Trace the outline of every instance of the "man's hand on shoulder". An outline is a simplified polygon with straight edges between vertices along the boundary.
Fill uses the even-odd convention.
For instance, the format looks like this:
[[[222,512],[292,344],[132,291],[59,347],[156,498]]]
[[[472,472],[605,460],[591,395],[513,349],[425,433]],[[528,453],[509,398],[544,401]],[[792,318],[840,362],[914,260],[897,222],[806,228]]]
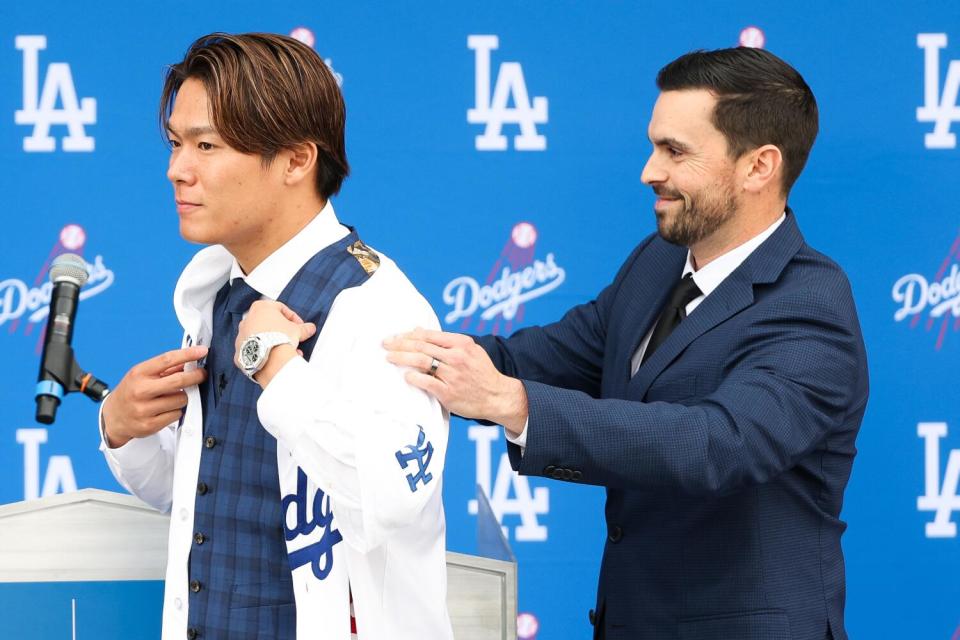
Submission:
[[[526,392],[520,380],[500,374],[486,352],[467,335],[427,330],[418,328],[412,332],[393,337],[383,343],[388,352],[388,360],[396,365],[410,367],[405,376],[407,382],[433,395],[450,411],[466,418],[487,420],[502,425],[514,436],[521,434],[526,422],[528,412]]]
[[[193,346],[167,352],[136,365],[130,369],[104,402],[102,413],[105,439],[109,448],[118,448],[133,439],[152,435],[178,419],[187,403],[185,388],[199,384],[206,378],[206,371],[201,368],[185,371],[185,365],[203,358],[207,353],[207,346]]]
[[[252,304],[248,312],[239,325],[235,346],[236,352],[234,360],[238,364],[238,356],[241,344],[250,336],[266,332],[281,332],[289,336],[294,344],[298,345],[316,333],[316,325],[302,320],[294,311],[281,302],[266,300],[260,300]],[[271,350],[268,360],[254,376],[254,380],[264,389],[285,364],[298,355],[303,356],[302,351],[289,345],[279,345]]]

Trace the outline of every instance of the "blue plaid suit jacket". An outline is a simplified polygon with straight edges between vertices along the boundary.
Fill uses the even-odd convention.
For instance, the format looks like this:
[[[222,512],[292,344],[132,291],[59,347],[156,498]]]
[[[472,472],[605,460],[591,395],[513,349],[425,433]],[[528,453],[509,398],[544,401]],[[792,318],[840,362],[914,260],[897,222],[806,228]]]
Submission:
[[[839,516],[868,394],[866,357],[850,287],[840,267],[805,244],[791,211],[784,222],[758,249],[690,314],[631,378],[630,361],[682,271],[687,251],[653,234],[635,249],[612,282],[594,301],[574,308],[555,324],[522,330],[509,338],[477,338],[501,371],[523,379],[530,405],[526,451],[510,444],[511,462],[521,473],[605,486],[607,531],[597,598],[597,638],[641,640],[801,640],[846,639],[843,620],[845,585],[840,538],[845,526]]]

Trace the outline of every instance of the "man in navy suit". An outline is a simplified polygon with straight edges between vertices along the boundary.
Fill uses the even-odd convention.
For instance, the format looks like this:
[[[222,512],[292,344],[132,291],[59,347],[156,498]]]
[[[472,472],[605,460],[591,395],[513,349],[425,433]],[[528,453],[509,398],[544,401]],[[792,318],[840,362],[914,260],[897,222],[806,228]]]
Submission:
[[[392,362],[412,367],[407,380],[433,393],[451,412],[504,425],[512,463],[520,473],[606,486],[607,537],[595,611],[590,611],[596,639],[797,640],[847,639],[843,619],[845,584],[840,538],[845,526],[839,517],[868,393],[866,357],[849,283],[841,268],[805,243],[786,198],[804,165],[817,132],[817,107],[813,94],[798,72],[768,51],[740,48],[687,54],[665,66],[656,78],[660,93],[647,131],[654,148],[641,177],[654,191],[658,231],[638,244],[611,284],[592,301],[571,309],[558,323],[521,330],[508,339],[419,331],[389,341]]]

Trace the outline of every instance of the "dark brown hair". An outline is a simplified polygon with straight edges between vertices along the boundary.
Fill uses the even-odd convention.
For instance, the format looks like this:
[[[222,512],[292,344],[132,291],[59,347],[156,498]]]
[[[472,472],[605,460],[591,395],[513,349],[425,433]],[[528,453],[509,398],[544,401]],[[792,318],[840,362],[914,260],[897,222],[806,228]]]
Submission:
[[[165,132],[177,93],[188,77],[202,82],[209,100],[212,124],[224,141],[239,152],[261,155],[265,165],[269,165],[279,152],[305,142],[315,143],[318,149],[317,174],[317,190],[324,199],[336,194],[349,171],[344,142],[345,107],[341,93],[332,72],[313,49],[291,37],[262,33],[239,34],[213,33],[198,39],[191,45],[182,61],[169,67],[160,100],[160,123]]]
[[[695,51],[684,55],[663,67],[657,77],[657,86],[662,91],[693,89],[706,89],[716,96],[717,102],[712,117],[713,124],[726,138],[729,155],[738,159],[747,151],[768,144],[777,145],[783,156],[782,194],[787,195],[804,167],[818,132],[818,109],[814,95],[800,74],[791,66],[773,54],[761,49],[739,47],[709,51]]]

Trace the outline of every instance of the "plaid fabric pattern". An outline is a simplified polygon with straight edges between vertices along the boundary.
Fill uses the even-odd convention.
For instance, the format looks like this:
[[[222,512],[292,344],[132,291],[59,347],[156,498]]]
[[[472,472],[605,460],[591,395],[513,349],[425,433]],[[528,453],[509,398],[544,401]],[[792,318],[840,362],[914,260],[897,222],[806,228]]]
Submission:
[[[241,316],[260,295],[240,279],[222,288],[215,299],[213,342],[207,359],[208,381],[200,388],[203,405],[204,437],[195,503],[195,533],[189,561],[189,609],[188,638],[244,640],[290,639],[296,636],[296,611],[284,534],[277,461],[277,444],[258,421],[256,405],[262,389],[246,378],[232,362],[237,329]],[[284,289],[279,299],[318,327],[316,336],[301,346],[308,357],[336,296],[344,289],[364,283],[368,275],[346,249],[358,240],[355,230],[345,238],[323,249],[307,262]]]

